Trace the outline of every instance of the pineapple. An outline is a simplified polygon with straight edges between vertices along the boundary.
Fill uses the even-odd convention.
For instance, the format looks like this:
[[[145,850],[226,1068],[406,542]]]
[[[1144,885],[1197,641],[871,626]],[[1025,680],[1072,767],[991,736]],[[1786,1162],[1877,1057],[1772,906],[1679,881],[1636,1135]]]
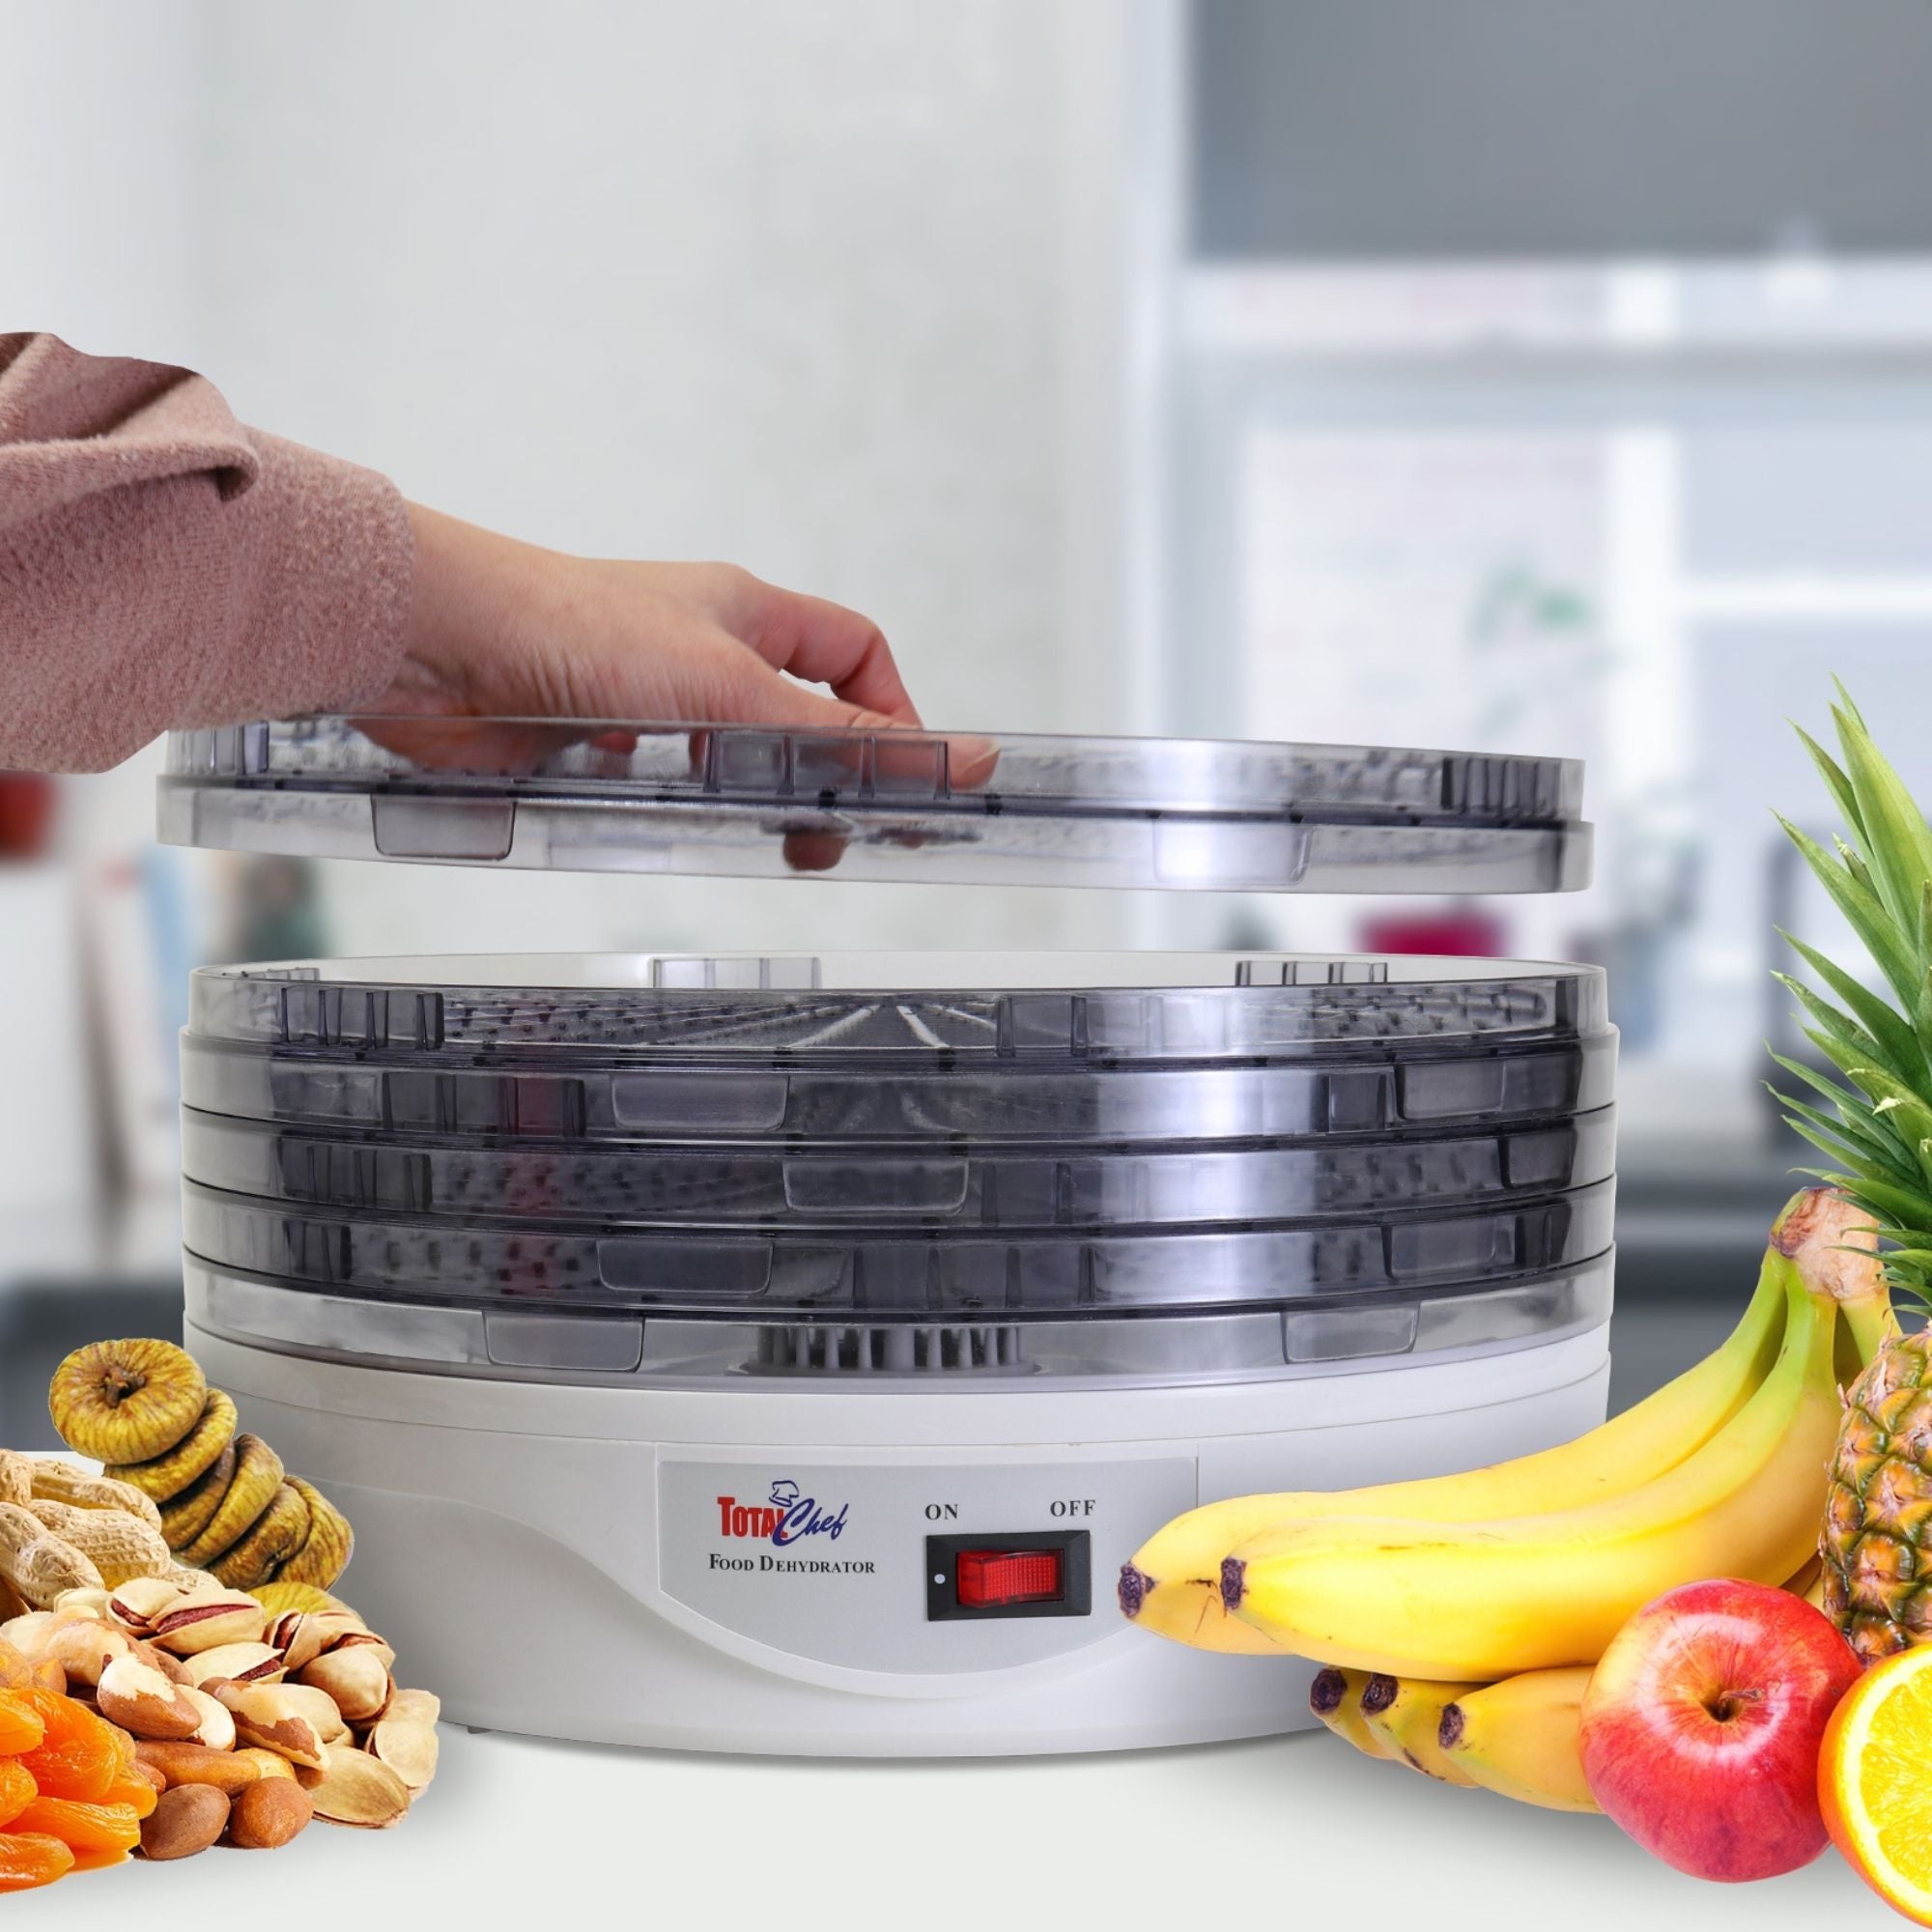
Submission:
[[[1841,689],[1834,715],[1844,764],[1801,732],[1847,824],[1834,854],[1787,822],[1785,830],[1869,952],[1896,1001],[1889,1001],[1801,941],[1785,937],[1838,1004],[1788,976],[1779,976],[1804,1010],[1806,1034],[1839,1077],[1776,1055],[1780,1066],[1832,1103],[1831,1113],[1782,1094],[1788,1122],[1835,1164],[1822,1175],[1870,1215],[1894,1298],[1932,1307],[1932,830]],[[1821,1550],[1824,1606],[1867,1662],[1932,1637],[1932,1335],[1902,1333],[1882,1303],[1851,1321],[1865,1367],[1851,1387],[1832,1467]]]

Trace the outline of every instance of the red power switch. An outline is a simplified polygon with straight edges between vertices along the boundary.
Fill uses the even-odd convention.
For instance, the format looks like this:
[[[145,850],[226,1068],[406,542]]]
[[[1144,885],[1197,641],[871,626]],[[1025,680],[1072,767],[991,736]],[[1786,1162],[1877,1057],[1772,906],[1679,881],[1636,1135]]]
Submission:
[[[961,1549],[955,1559],[957,1602],[962,1608],[977,1609],[1022,1604],[1058,1602],[1064,1595],[1064,1550],[1058,1548],[1009,1549]]]

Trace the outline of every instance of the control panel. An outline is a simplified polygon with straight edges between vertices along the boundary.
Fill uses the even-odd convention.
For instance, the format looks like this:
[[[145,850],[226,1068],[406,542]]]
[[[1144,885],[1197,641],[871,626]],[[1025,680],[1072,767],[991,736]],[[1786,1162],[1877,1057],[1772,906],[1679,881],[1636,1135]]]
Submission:
[[[1161,1524],[1195,1505],[1198,1474],[1191,1454],[1015,1462],[867,1462],[710,1453],[700,1460],[666,1447],[658,1455],[658,1580],[665,1595],[737,1635],[801,1659],[874,1672],[927,1675],[1014,1667],[1116,1636],[1123,1627],[1113,1609],[1112,1579],[1122,1563]]]

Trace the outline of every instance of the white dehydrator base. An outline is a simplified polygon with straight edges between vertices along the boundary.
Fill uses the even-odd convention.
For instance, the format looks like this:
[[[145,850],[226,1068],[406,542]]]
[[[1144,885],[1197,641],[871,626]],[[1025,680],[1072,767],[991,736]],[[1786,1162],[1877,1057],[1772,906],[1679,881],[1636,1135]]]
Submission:
[[[407,1681],[440,1692],[447,1719],[472,1726],[575,1740],[750,1753],[904,1756],[1088,1751],[1228,1740],[1303,1728],[1310,1666],[1194,1651],[1126,1627],[1113,1603],[1118,1568],[1161,1522],[1198,1501],[1272,1489],[1342,1487],[1472,1466],[1568,1440],[1605,1416],[1608,1329],[1482,1359],[1256,1381],[1136,1387],[959,1383],[893,1389],[752,1381],[726,1388],[576,1386],[421,1375],[273,1353],[186,1325],[185,1344],[253,1429],[347,1511],[357,1536],[346,1595],[397,1648]],[[929,1622],[930,1535],[1002,1536],[1084,1530],[1091,1541],[1092,1614]],[[774,1488],[814,1501],[795,1521],[821,1525],[779,1547],[760,1534]]]

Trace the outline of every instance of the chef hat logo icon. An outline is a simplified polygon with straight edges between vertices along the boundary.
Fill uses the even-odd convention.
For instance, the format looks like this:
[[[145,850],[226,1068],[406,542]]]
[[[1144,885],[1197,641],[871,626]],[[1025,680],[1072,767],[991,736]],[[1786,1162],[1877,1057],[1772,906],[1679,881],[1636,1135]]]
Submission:
[[[774,1480],[770,1492],[770,1505],[786,1511],[800,1499],[800,1491],[796,1482],[790,1479],[781,1478]]]

